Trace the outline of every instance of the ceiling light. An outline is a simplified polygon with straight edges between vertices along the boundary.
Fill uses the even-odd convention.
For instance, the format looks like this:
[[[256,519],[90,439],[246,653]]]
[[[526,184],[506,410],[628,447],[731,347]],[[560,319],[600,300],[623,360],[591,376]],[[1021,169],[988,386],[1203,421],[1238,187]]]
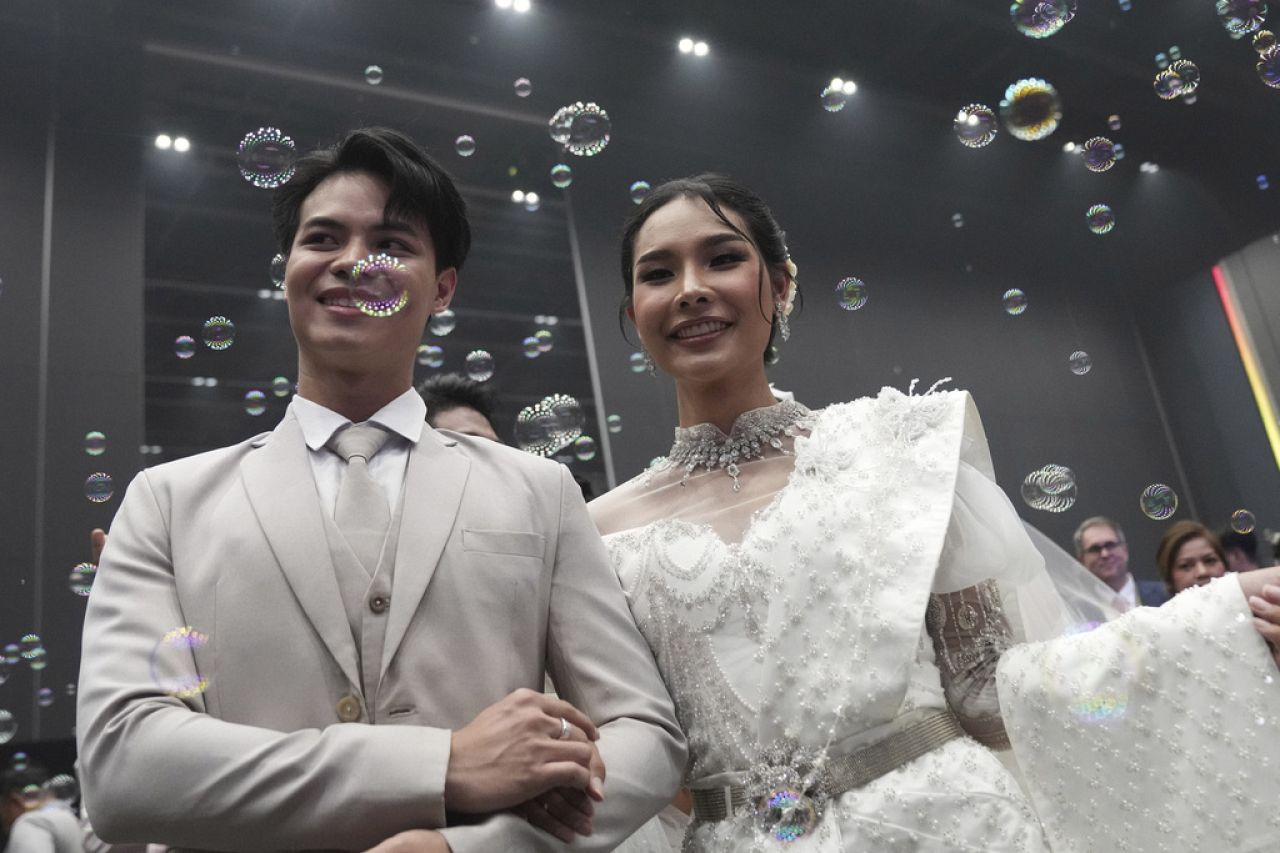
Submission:
[[[1141,164],[1139,168],[1141,172],[1148,173],[1155,173],[1159,171],[1158,165],[1150,161],[1146,161]]]
[[[511,8],[512,4],[512,0],[495,0],[496,6],[501,9],[507,9]]]
[[[179,136],[173,139],[173,146],[174,150],[180,153],[184,153],[190,150],[190,142],[188,138],[184,136]]]
[[[258,299],[269,300],[272,298],[272,291],[268,289],[259,289],[257,292]]]
[[[167,150],[171,148],[173,143],[171,137],[166,134],[160,134],[155,137],[155,147],[161,150]]]
[[[686,54],[692,53],[694,49],[694,40],[688,37],[684,37],[679,40],[678,44],[678,48],[681,53]]]
[[[532,191],[524,195],[524,202],[527,206],[531,205],[535,206],[540,203],[540,196],[535,192]]]
[[[217,378],[213,377],[206,377],[205,382],[206,387],[215,387],[219,384]]]
[[[849,95],[855,94],[857,90],[857,84],[853,81],[844,81],[843,83],[842,90],[844,94]]]
[[[703,41],[698,41],[693,48],[694,55],[700,57],[706,56],[709,51],[709,47],[707,43]]]
[[[1063,151],[1069,153],[1074,153],[1077,147],[1075,142],[1069,141],[1063,145]]]
[[[522,203],[525,198],[525,194],[523,190],[516,189],[512,192],[511,199],[514,203]]]
[[[512,5],[515,12],[520,13],[526,13],[530,11],[531,7],[531,0],[514,0]]]
[[[830,84],[830,88],[836,90],[842,90],[845,82],[842,78],[836,77],[831,80]]]

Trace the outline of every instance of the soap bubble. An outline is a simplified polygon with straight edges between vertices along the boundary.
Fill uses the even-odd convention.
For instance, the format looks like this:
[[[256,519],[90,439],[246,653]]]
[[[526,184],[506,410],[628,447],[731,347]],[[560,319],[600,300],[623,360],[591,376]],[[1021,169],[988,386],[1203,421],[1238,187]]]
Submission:
[[[245,412],[251,416],[259,416],[265,413],[267,407],[265,394],[260,390],[255,389],[247,392],[244,396],[243,403]]]
[[[609,414],[606,419],[607,426],[609,433],[614,434],[620,433],[622,430],[622,420],[620,415],[616,414]]]
[[[857,310],[865,306],[869,298],[868,288],[863,281],[855,277],[848,277],[841,280],[836,286],[837,302],[840,307],[849,311]]]
[[[1002,296],[1002,302],[1005,312],[1011,316],[1017,316],[1023,314],[1027,307],[1027,298],[1025,292],[1018,288],[1010,288]]]
[[[564,163],[558,163],[551,168],[550,173],[550,177],[554,186],[563,189],[569,187],[573,181],[573,175],[571,167]]]
[[[231,320],[219,314],[206,320],[203,327],[203,339],[206,346],[210,349],[216,351],[222,351],[227,349],[234,343],[235,333],[235,327]]]
[[[1271,88],[1280,89],[1280,46],[1273,46],[1260,54],[1259,60],[1256,65],[1256,70],[1263,83]]]
[[[16,720],[10,711],[4,709],[0,709],[0,744],[6,743],[13,739],[17,732],[18,727]],[[16,765],[17,755],[14,756]],[[26,763],[24,759],[23,766],[25,767]],[[20,754],[25,756],[25,752]]]
[[[364,72],[364,79],[370,85],[378,85],[382,82],[384,75],[383,69],[379,66],[375,64],[368,65]]]
[[[429,368],[436,369],[444,365],[444,352],[442,348],[435,345],[423,344],[418,347],[417,356],[417,360],[418,364]]]
[[[1024,500],[1031,508],[1048,512],[1064,512],[1073,506],[1077,497],[1077,485],[1073,471],[1062,465],[1048,464],[1027,475],[1022,484],[1021,493]]]
[[[1109,129],[1113,131],[1120,131],[1122,124],[1120,116],[1114,114],[1109,116],[1107,124]]]
[[[634,352],[629,357],[629,365],[632,372],[638,374],[645,373],[648,369],[643,352]]]
[[[386,253],[374,253],[356,262],[352,267],[351,276],[353,287],[351,291],[352,299],[358,309],[367,316],[381,318],[392,316],[402,310],[409,302],[409,290],[404,280],[407,267],[398,259]]]
[[[30,633],[25,635],[20,639],[19,644],[20,654],[21,658],[28,661],[34,659],[43,648],[43,643],[38,634]]]
[[[1088,353],[1081,351],[1074,351],[1069,358],[1069,364],[1072,373],[1082,376],[1090,372],[1092,365],[1092,360]]]
[[[607,113],[595,103],[576,102],[559,109],[549,121],[549,132],[552,139],[576,156],[593,156],[604,150],[610,140],[611,121]]]
[[[284,288],[287,263],[287,256],[281,253],[277,253],[273,258],[270,265],[270,277],[272,282],[275,287],[282,289]]]
[[[1153,87],[1157,95],[1164,100],[1169,100],[1181,96],[1185,98],[1194,94],[1200,83],[1200,72],[1197,65],[1189,60],[1182,59],[1171,63],[1168,67],[1157,74],[1153,82]]]
[[[964,227],[965,222],[963,214],[957,212],[952,215],[952,221],[953,227],[958,228]]]
[[[155,685],[168,695],[182,699],[191,698],[204,692],[209,686],[209,679],[200,674],[196,660],[196,652],[208,645],[209,637],[188,625],[171,630],[163,635],[152,651],[150,662],[151,677]]]
[[[428,329],[434,335],[442,337],[450,334],[456,327],[457,321],[455,313],[452,309],[446,308],[432,315],[428,323]]]
[[[3,653],[3,661],[8,664],[16,664],[20,659],[21,655],[19,646],[15,643],[9,643],[4,646]]]
[[[281,376],[277,376],[272,381],[272,392],[277,397],[286,397],[293,391],[293,384],[287,377]]]
[[[70,591],[79,596],[84,597],[89,596],[94,581],[96,577],[97,566],[88,562],[82,562],[73,567],[70,573],[68,584]]]
[[[998,125],[995,114],[988,106],[974,103],[961,109],[954,120],[953,129],[960,142],[968,147],[975,148],[984,147],[994,140],[998,132]]]
[[[112,498],[114,490],[112,477],[108,474],[99,472],[90,475],[86,480],[84,486],[85,497],[90,501],[96,503],[104,503]]]
[[[525,357],[529,359],[533,359],[539,357],[542,353],[537,338],[530,336],[526,336],[522,342],[522,351]]]
[[[1076,0],[1015,0],[1010,7],[1010,14],[1015,27],[1023,34],[1029,37],[1039,39],[1046,38],[1059,32],[1074,16],[1077,6]]]
[[[513,86],[514,91],[517,96],[522,98],[526,98],[532,93],[532,83],[526,78],[522,77],[515,80]]]
[[[1251,44],[1257,53],[1263,53],[1275,46],[1278,43],[1275,35],[1271,30],[1261,30],[1255,34]]]
[[[1235,532],[1243,535],[1253,532],[1256,526],[1256,519],[1254,514],[1250,511],[1246,509],[1239,509],[1231,514],[1231,527]]]
[[[9,678],[12,672],[13,665],[5,660],[0,660],[0,685],[3,685]]]
[[[47,650],[42,646],[34,651],[27,663],[31,670],[36,671],[40,671],[46,668],[47,664]]]
[[[1259,174],[1255,179],[1257,187],[1261,191],[1266,191],[1269,187],[1269,181],[1266,175]]]
[[[537,341],[540,352],[545,353],[551,351],[554,345],[554,335],[549,329],[543,328],[535,332],[532,337]]]
[[[595,458],[596,454],[596,442],[591,436],[583,435],[576,440],[573,444],[574,452],[575,457],[580,461],[589,461]]]
[[[630,184],[629,195],[632,202],[638,205],[642,202],[649,193],[651,189],[650,183],[641,179]]]
[[[485,382],[493,376],[495,368],[493,356],[485,350],[476,349],[467,355],[465,361],[465,371],[468,377],[477,382]]]
[[[1238,39],[1261,28],[1269,9],[1265,0],[1217,0],[1216,10],[1222,24],[1233,39]]]
[[[40,785],[33,784],[29,784],[21,789],[19,795],[24,809],[29,811],[38,808],[44,796],[43,790]]]
[[[464,134],[457,137],[455,141],[455,150],[458,155],[464,157],[470,157],[476,152],[476,142],[472,136]]]
[[[37,690],[36,695],[37,704],[41,707],[49,707],[54,703],[55,695],[52,689],[47,687],[43,687]]]
[[[1097,204],[1090,207],[1086,213],[1086,219],[1090,232],[1099,235],[1103,235],[1112,231],[1115,226],[1115,216],[1111,207],[1106,204]]]
[[[821,91],[821,100],[824,110],[831,112],[839,112],[846,106],[848,97],[842,86],[828,85]]]
[[[1056,89],[1044,80],[1036,78],[1026,78],[1011,84],[1006,90],[1004,98],[1000,104],[1000,115],[1006,129],[1017,138],[1024,141],[1035,141],[1044,138],[1055,132],[1062,117],[1061,101]]]
[[[83,446],[87,455],[95,457],[103,455],[106,449],[106,437],[104,433],[95,430],[85,434]]]
[[[256,188],[274,189],[288,182],[294,174],[297,154],[294,141],[275,127],[264,127],[249,133],[240,142],[237,153],[237,160],[241,175]]]
[[[1117,159],[1114,144],[1108,139],[1104,137],[1094,137],[1084,142],[1082,148],[1083,158],[1086,166],[1090,171],[1099,173],[1107,171],[1113,167]]]
[[[1140,506],[1144,514],[1153,520],[1165,520],[1176,512],[1178,505],[1178,498],[1173,489],[1164,484],[1152,484],[1145,488],[1140,497]]]
[[[185,335],[181,335],[176,338],[174,344],[174,352],[177,357],[184,360],[190,358],[195,354],[196,348],[196,342],[191,336]]]
[[[545,398],[538,403],[521,410],[516,419],[515,434],[517,445],[528,452],[547,457],[577,440],[581,436],[585,421],[585,416],[578,401],[569,395],[554,394]]]

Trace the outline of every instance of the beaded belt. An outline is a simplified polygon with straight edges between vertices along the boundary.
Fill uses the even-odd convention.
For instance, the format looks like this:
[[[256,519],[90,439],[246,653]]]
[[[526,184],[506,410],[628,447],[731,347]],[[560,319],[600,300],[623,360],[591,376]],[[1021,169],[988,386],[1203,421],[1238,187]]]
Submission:
[[[806,790],[770,790],[752,798],[756,815],[777,840],[795,840],[809,832],[820,819],[822,806],[830,799],[848,791],[861,787],[965,733],[950,710],[938,710],[885,739],[824,763],[814,784]],[[748,791],[742,784],[692,791],[694,820],[719,822],[749,803]]]

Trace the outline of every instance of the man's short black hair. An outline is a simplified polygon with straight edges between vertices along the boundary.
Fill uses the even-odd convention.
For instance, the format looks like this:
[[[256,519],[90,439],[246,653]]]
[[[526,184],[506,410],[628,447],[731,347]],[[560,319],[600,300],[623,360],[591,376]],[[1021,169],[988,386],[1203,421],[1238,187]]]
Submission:
[[[30,786],[42,786],[48,778],[47,772],[44,767],[34,762],[29,762],[18,767],[10,766],[0,772],[0,798],[6,798],[13,794],[21,795],[24,790]]]
[[[438,270],[462,267],[470,248],[471,238],[465,203],[450,176],[438,162],[408,136],[387,128],[373,127],[351,131],[339,144],[314,151],[298,159],[293,178],[275,191],[272,202],[273,231],[280,253],[289,254],[298,229],[301,206],[321,182],[335,174],[345,172],[368,172],[382,179],[389,187],[386,215],[424,224],[432,240]]]
[[[1252,563],[1257,564],[1257,538],[1254,532],[1241,533],[1228,526],[1216,532],[1224,550],[1237,550],[1243,553]]]
[[[488,386],[455,373],[446,373],[431,376],[417,387],[428,407],[428,421],[434,426],[434,415],[457,408],[469,408],[479,412],[494,428],[493,419],[495,406],[492,394]]]

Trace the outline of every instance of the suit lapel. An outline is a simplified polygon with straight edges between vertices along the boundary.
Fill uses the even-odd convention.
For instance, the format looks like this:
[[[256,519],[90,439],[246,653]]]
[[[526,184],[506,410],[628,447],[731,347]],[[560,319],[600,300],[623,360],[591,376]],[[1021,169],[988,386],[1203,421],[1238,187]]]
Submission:
[[[256,452],[249,454],[241,464],[241,473],[250,504],[265,534],[273,553],[295,596],[333,657],[353,686],[361,684],[355,646],[340,594],[323,524],[314,478],[300,426],[290,412]]]
[[[406,474],[399,542],[396,549],[389,616],[382,655],[380,677],[384,675],[402,641],[440,560],[455,523],[469,472],[470,462],[456,447],[456,442],[445,439],[429,427],[425,427],[420,440],[410,453]]]

